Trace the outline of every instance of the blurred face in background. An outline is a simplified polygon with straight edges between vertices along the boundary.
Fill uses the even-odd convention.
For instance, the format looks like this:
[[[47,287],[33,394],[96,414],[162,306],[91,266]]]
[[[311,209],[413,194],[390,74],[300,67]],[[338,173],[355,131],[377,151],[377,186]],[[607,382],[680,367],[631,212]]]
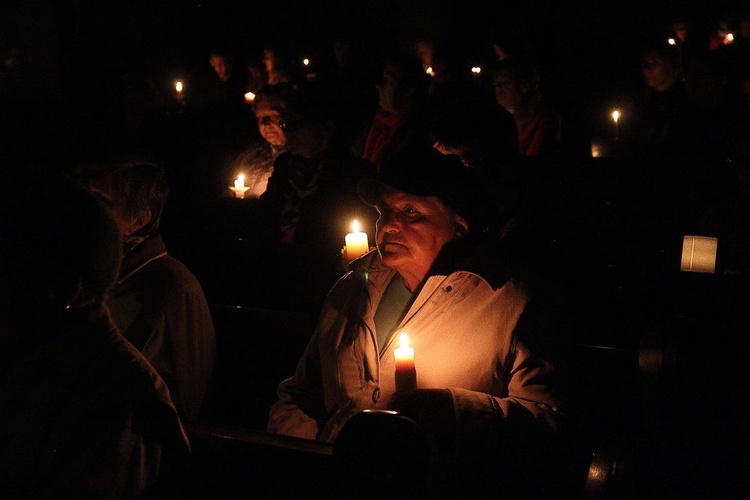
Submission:
[[[522,82],[506,74],[499,74],[494,77],[493,82],[495,98],[498,103],[513,114],[528,91],[528,86]]]
[[[282,114],[278,110],[273,108],[269,102],[259,102],[255,109],[255,113],[259,130],[263,138],[270,144],[275,147],[282,147],[286,144],[287,140],[285,132],[285,125]]]
[[[648,52],[642,59],[641,63],[643,78],[646,85],[658,92],[663,92],[669,88],[678,81],[680,75],[678,70],[661,56],[654,52]]]
[[[229,79],[231,70],[231,62],[228,58],[216,54],[212,54],[209,59],[209,64],[211,65],[218,77],[222,81],[226,81]]]

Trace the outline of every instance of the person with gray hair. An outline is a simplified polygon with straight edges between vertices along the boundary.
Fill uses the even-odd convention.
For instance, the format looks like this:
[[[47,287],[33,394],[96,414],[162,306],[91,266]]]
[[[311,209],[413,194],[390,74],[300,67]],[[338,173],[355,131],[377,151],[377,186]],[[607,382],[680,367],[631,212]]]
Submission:
[[[211,380],[216,352],[215,330],[206,298],[200,283],[190,270],[180,261],[169,255],[159,230],[159,225],[169,189],[164,169],[160,165],[138,157],[124,156],[82,166],[78,170],[78,180],[108,206],[114,217],[123,240],[123,258],[117,281],[109,292],[106,304],[115,323],[127,339],[142,352],[167,383],[181,417],[186,421],[197,421]]]
[[[61,498],[148,499],[174,490],[170,474],[189,452],[189,444],[165,383],[145,358],[119,332],[104,307],[104,299],[116,280],[122,252],[118,228],[107,208],[67,176],[23,176],[20,183],[11,182],[7,175],[2,186],[10,188],[0,198],[0,498],[27,499]]]

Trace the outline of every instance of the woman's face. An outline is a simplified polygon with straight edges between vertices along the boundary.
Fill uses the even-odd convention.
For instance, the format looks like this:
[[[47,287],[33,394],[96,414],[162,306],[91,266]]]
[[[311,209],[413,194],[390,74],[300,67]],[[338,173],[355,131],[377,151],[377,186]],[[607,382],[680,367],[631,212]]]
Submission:
[[[641,64],[644,81],[648,87],[660,92],[667,90],[676,80],[676,72],[661,58],[655,54],[648,54],[644,56]]]
[[[497,103],[506,108],[509,112],[514,113],[528,91],[528,87],[524,84],[512,78],[508,75],[496,75],[493,81],[494,92]]]
[[[285,133],[285,125],[282,116],[280,112],[272,108],[270,104],[261,102],[257,105],[255,113],[259,130],[263,138],[271,145],[277,147],[282,147],[286,144],[287,140]]]

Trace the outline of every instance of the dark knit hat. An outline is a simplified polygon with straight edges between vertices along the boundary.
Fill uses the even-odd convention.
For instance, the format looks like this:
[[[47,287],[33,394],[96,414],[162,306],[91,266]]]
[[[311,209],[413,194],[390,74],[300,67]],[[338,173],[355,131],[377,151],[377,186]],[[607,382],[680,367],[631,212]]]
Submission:
[[[469,222],[469,232],[474,233],[484,232],[494,220],[495,210],[486,190],[474,172],[463,164],[457,155],[445,155],[433,148],[425,146],[406,150],[394,155],[382,165],[376,177],[362,179],[358,186],[359,197],[368,205],[375,206],[380,198],[383,187],[388,187],[404,193],[419,196],[435,196]]]

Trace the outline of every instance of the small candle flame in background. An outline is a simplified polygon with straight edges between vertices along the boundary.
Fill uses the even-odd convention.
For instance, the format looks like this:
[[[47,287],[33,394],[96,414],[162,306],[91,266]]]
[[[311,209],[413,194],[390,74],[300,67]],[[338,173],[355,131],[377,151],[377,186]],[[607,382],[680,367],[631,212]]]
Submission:
[[[310,64],[310,59],[308,58],[303,58],[302,62],[305,67],[308,67]]]
[[[240,173],[234,182],[234,187],[240,189],[245,187],[245,175]]]
[[[619,140],[620,133],[619,122],[620,119],[622,114],[621,113],[619,109],[616,109],[612,111],[611,116],[614,122],[615,126],[615,140]]]
[[[428,75],[434,77],[435,75],[434,71],[432,67],[427,67],[425,71]]]
[[[178,94],[182,94],[182,93],[184,89],[184,85],[182,81],[181,80],[177,80],[175,83],[175,89]]]
[[[673,38],[668,38],[667,43],[672,46],[675,46],[677,43],[675,39]]]
[[[482,69],[478,66],[473,66],[471,69],[471,71],[473,75],[477,75],[481,74]]]
[[[244,99],[246,103],[250,103],[254,102],[256,95],[256,94],[250,91],[249,91],[244,94]]]
[[[728,45],[732,43],[734,41],[734,37],[733,33],[730,32],[725,35],[723,41],[724,45]]]

